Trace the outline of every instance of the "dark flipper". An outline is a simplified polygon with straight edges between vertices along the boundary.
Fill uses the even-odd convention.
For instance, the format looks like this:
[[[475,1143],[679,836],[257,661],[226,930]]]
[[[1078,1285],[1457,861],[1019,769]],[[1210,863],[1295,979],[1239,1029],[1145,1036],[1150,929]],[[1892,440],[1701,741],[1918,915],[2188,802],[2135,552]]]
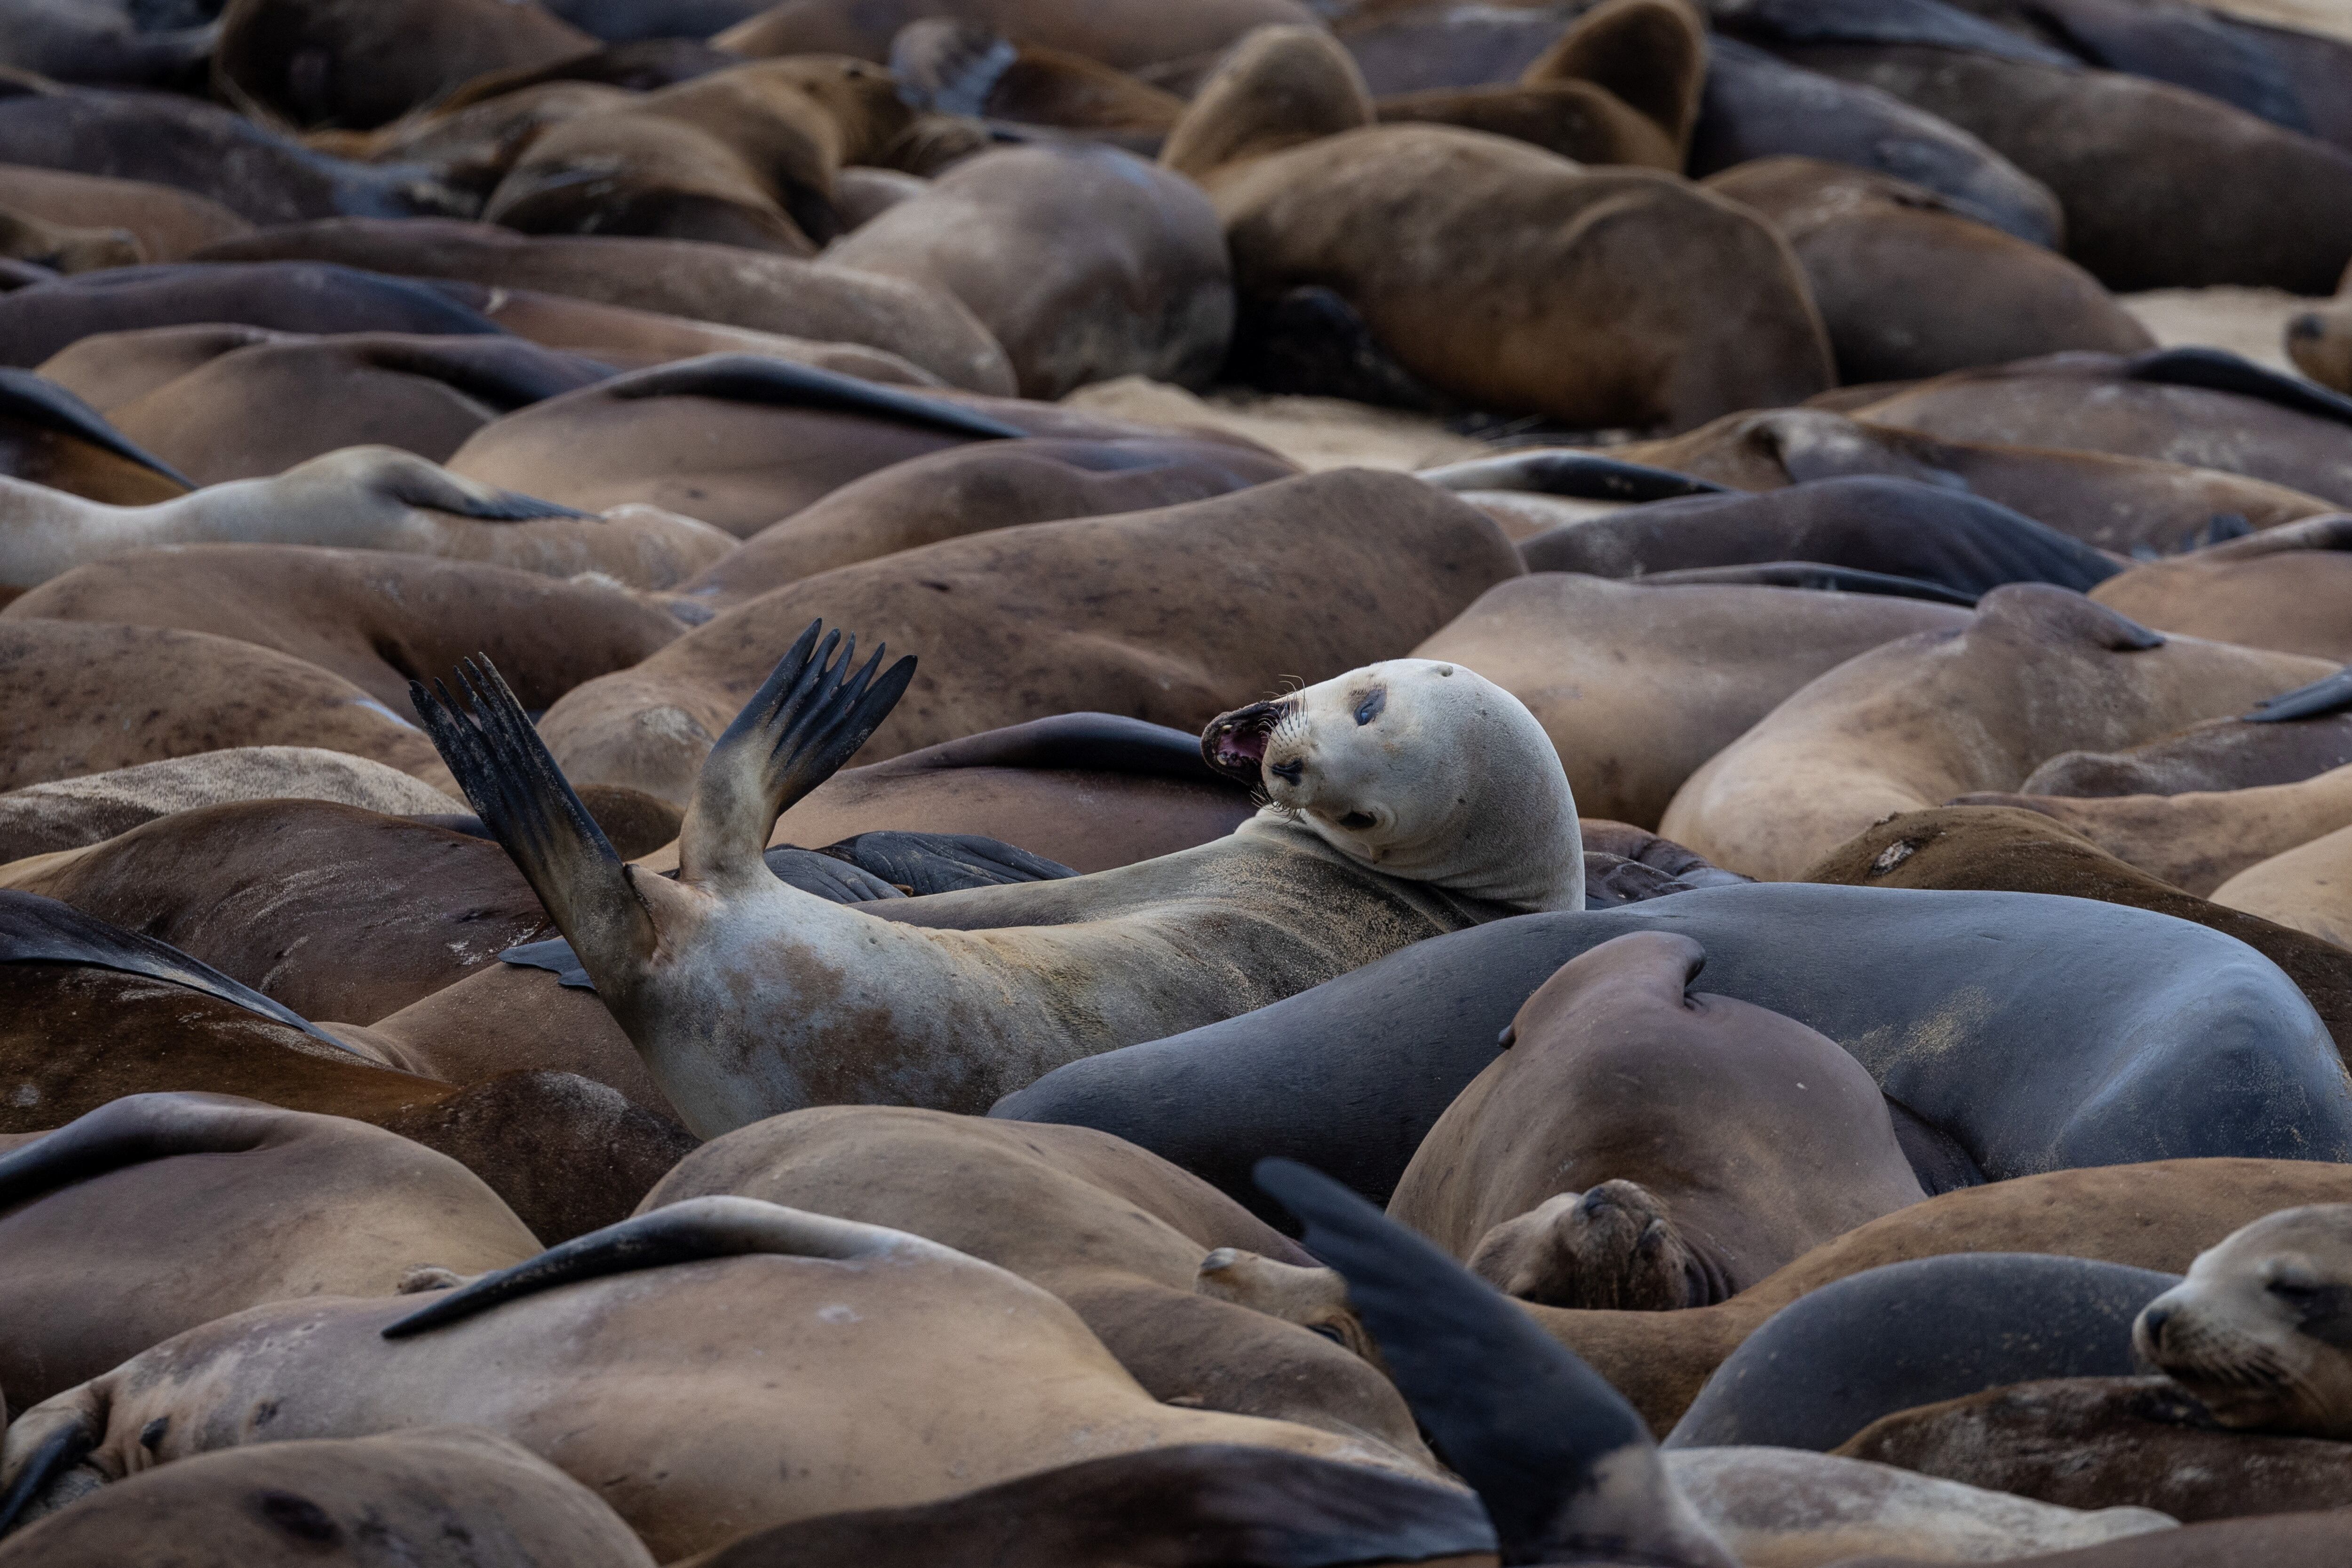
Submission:
[[[82,964],[163,980],[227,1002],[345,1051],[352,1049],[295,1012],[173,947],[154,939],[109,924],[58,900],[16,889],[0,889],[0,963],[49,963]]]
[[[850,864],[881,881],[918,896],[983,887],[1066,879],[1077,875],[1072,868],[994,839],[977,835],[947,835],[877,830],[859,835],[815,852]]]
[[[1647,585],[1759,585],[1905,597],[1969,607],[1977,605],[1979,596],[1921,579],[1817,563],[1785,561],[1689,568],[1645,575],[1629,580]]]
[[[2126,370],[2129,379],[2163,384],[2174,384],[2229,393],[2258,399],[2305,415],[2352,426],[2352,397],[2262,366],[2230,351],[2209,347],[2178,347],[2146,352],[2126,360]]]
[[[12,1531],[20,1515],[46,1490],[51,1482],[77,1464],[98,1446],[96,1436],[80,1425],[68,1425],[55,1430],[31,1456],[5,1499],[0,1500],[0,1538]]]
[[[1303,1221],[1306,1248],[1347,1279],[1350,1305],[1378,1342],[1388,1369],[1443,1459],[1477,1491],[1495,1526],[1504,1564],[1602,1561],[1700,1568],[1732,1568],[1736,1562],[1675,1492],[1643,1422],[1618,1392],[1513,1303],[1436,1247],[1339,1184],[1294,1161],[1267,1158],[1255,1166],[1256,1183]]]
[[[92,445],[194,490],[197,483],[125,437],[83,400],[60,384],[25,369],[0,366],[0,413]]]
[[[1543,448],[1493,458],[1474,458],[1420,472],[1417,477],[1452,490],[1492,489],[1547,494],[1574,499],[1642,503],[1701,495],[1731,493],[1725,486],[1697,477],[1573,448]]]
[[[667,1205],[560,1245],[527,1261],[486,1275],[383,1329],[383,1339],[401,1339],[462,1321],[501,1304],[576,1282],[676,1264],[732,1256],[762,1255],[846,1259],[892,1254],[960,1258],[961,1254],[903,1232],[810,1213],[746,1197],[721,1195],[689,1199]]]
[[[693,395],[739,402],[839,412],[895,420],[977,438],[1022,438],[1030,432],[947,399],[925,395],[786,360],[749,353],[714,353],[680,361],[620,377],[605,386],[611,395],[623,398]]]
[[[823,634],[822,622],[812,622],[721,737],[705,762],[680,836],[680,870],[685,880],[698,881],[741,868],[761,855],[779,815],[844,765],[889,714],[913,678],[917,662],[910,656],[881,672],[887,647],[879,647],[863,668],[852,670],[856,641],[836,631]]]
[[[478,664],[463,660],[457,678],[466,696],[462,706],[443,682],[430,694],[421,682],[411,682],[411,700],[441,756],[485,825],[488,826],[572,945],[595,955],[649,954],[655,946],[652,921],[621,859],[560,770],[510,690],[485,654]]]
[[[2289,721],[2336,713],[2352,705],[2352,666],[2318,680],[2260,702],[2253,710],[2241,716],[2242,721],[2266,723]]]
[[[157,1092],[124,1096],[0,1157],[0,1210],[116,1170],[186,1154],[248,1152],[282,1121],[285,1111],[207,1094]]]

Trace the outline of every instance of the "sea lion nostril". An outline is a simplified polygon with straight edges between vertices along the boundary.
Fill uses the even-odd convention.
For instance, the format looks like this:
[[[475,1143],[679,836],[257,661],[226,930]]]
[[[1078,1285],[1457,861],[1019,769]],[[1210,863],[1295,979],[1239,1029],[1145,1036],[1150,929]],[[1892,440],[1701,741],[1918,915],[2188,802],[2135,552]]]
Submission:
[[[1294,785],[1303,777],[1303,763],[1293,761],[1288,763],[1270,764],[1266,770]]]

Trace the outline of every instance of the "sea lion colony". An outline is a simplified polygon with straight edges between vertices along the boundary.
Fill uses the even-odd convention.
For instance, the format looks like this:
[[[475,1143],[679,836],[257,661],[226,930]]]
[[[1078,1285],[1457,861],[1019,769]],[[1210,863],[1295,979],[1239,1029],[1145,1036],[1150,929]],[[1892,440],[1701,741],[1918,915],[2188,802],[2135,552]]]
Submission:
[[[2352,1558],[2352,11],[2325,0],[0,0],[0,1568],[507,1568],[1928,1563],[2316,1568]],[[2160,347],[2120,294],[2214,285],[2286,290],[2278,371],[2195,342]],[[1336,468],[1238,433],[1253,405],[1446,433],[1448,461]]]

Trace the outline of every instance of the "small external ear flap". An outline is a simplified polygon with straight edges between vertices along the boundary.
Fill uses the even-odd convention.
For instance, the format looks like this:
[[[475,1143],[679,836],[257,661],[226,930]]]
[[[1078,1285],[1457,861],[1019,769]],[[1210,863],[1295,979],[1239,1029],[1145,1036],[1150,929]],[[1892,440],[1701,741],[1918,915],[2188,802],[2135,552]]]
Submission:
[[[1581,17],[1520,76],[1523,86],[1578,80],[1601,87],[1661,129],[1678,150],[1686,153],[1698,112],[1707,64],[1706,30],[1698,16],[1682,0],[1607,0]]]

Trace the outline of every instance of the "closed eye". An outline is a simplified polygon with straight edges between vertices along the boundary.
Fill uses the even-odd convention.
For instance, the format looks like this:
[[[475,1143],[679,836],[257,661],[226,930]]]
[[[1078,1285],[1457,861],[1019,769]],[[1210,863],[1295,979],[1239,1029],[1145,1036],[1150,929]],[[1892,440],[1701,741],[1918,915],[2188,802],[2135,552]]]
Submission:
[[[1354,711],[1354,719],[1360,727],[1370,724],[1384,710],[1386,699],[1385,688],[1376,688],[1362,700]]]
[[[1374,826],[1376,818],[1370,814],[1359,811],[1352,811],[1346,814],[1338,820],[1340,826],[1353,830],[1360,830]]]

